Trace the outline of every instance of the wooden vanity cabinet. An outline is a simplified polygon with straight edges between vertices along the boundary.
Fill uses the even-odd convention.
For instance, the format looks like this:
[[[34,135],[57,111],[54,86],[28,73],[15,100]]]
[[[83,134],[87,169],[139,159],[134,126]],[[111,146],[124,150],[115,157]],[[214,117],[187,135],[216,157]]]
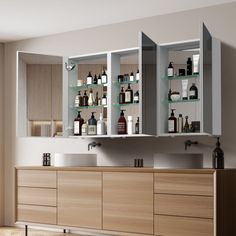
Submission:
[[[102,172],[74,171],[58,171],[58,225],[60,225],[98,229],[102,229]]]
[[[235,222],[236,214],[236,170],[221,170],[206,169],[192,170],[164,170],[145,168],[129,168],[99,167],[67,168],[39,167],[33,168],[23,167],[16,170],[16,222],[23,224],[43,224],[71,229],[75,228],[99,234],[131,236],[145,236],[149,235],[162,236],[231,236],[236,235],[236,226]]]
[[[55,225],[57,222],[57,211],[56,204],[57,200],[56,187],[56,171],[32,170],[17,170],[17,184],[16,213],[16,221],[30,222]]]
[[[153,234],[153,173],[136,173],[108,172],[104,172],[103,175],[103,229],[110,230],[148,234]]]

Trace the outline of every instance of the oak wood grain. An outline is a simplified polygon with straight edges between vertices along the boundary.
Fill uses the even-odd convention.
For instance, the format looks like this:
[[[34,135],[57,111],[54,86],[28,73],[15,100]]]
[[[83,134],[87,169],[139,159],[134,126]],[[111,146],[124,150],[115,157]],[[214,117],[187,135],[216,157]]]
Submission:
[[[155,193],[162,193],[177,194],[196,195],[213,196],[213,175],[211,174],[193,174],[171,173],[155,173],[155,177],[154,188]]]
[[[155,215],[155,235],[172,236],[213,236],[213,220],[211,219],[191,218],[189,217],[181,217],[169,216]]]
[[[162,214],[166,215],[183,216],[195,217],[204,218],[213,218],[213,197],[203,196],[191,196],[177,195],[159,194],[155,194],[155,214]]]
[[[18,170],[17,173],[17,186],[24,187],[29,187],[56,188],[56,171],[40,170]]]
[[[52,224],[56,224],[56,207],[39,206],[31,205],[23,205],[19,204],[18,206],[17,204],[17,221],[22,221],[39,223]]]
[[[18,187],[17,194],[18,192],[17,198],[18,196],[17,203],[20,204],[38,205],[45,206],[56,206],[57,198],[57,194],[56,189],[40,188],[20,187]]]
[[[107,172],[103,174],[103,228],[107,230],[112,230],[128,232],[135,232],[140,233],[153,234],[153,174],[147,173],[117,173]]]
[[[58,174],[58,224],[62,225],[100,229],[102,228],[102,176],[101,172],[87,172],[59,171]]]

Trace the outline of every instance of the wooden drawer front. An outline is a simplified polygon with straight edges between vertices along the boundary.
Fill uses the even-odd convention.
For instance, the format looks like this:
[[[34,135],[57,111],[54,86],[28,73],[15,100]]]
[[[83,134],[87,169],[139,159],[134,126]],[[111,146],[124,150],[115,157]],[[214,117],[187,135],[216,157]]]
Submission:
[[[35,187],[56,188],[56,171],[52,171],[36,170],[18,170],[17,173],[17,182],[18,186],[27,187]]]
[[[18,187],[18,192],[17,197],[18,195],[18,201],[17,199],[18,204],[23,204],[49,206],[56,206],[56,189],[40,188],[21,187]]]
[[[154,224],[155,235],[168,236],[213,236],[213,220],[211,219],[191,218],[185,217],[165,216],[155,215],[155,226]]]
[[[153,234],[153,217],[154,213],[153,208],[153,174],[149,173],[135,173],[107,172],[103,174],[103,228],[107,230],[114,230],[119,231],[136,233]]]
[[[102,228],[102,172],[72,171],[59,171],[58,174],[58,224],[70,226],[91,228],[100,229]]]
[[[155,193],[162,193],[177,194],[192,195],[196,195],[213,196],[213,175],[211,174],[187,174],[167,173],[155,173],[155,180],[154,189]]]
[[[56,207],[37,206],[29,205],[18,205],[17,208],[17,221],[21,221],[38,223],[47,224],[56,224]]]
[[[203,196],[195,196],[175,195],[159,194],[155,194],[155,214],[169,215],[180,216],[199,217],[200,218],[213,218],[213,197]]]

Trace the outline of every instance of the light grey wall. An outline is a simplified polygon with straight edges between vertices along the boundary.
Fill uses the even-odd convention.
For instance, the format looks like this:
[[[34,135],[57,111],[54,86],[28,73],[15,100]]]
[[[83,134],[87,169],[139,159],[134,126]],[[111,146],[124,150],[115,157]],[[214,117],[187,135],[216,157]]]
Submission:
[[[4,209],[3,205],[4,187],[3,188],[4,183],[4,179],[3,181],[4,175],[4,154],[3,147],[4,143],[3,142],[4,138],[3,129],[3,117],[4,111],[3,107],[4,93],[4,45],[2,44],[0,44],[0,227],[3,223],[3,218],[4,214],[3,209]]]
[[[235,160],[236,148],[235,136],[236,130],[236,109],[234,108],[236,85],[236,72],[235,68],[236,58],[236,40],[235,21],[236,3],[232,3],[213,7],[142,19],[128,22],[50,36],[6,44],[5,55],[5,113],[5,177],[5,225],[11,225],[14,221],[14,165],[41,165],[41,156],[43,152],[87,152],[87,145],[89,140],[56,139],[44,138],[16,138],[15,133],[16,111],[15,113],[16,75],[16,50],[30,51],[47,54],[64,55],[68,56],[133,47],[138,46],[138,32],[142,31],[158,43],[165,43],[175,41],[199,38],[200,23],[204,21],[214,36],[222,40],[222,84],[223,108],[222,112],[223,116],[223,130],[222,145],[225,152],[226,162],[226,166],[231,167],[236,167],[236,158]],[[185,138],[139,138],[123,139],[101,140],[102,147],[97,149],[93,149],[92,152],[97,153],[99,158],[99,164],[104,165],[128,165],[132,163],[132,159],[136,157],[144,158],[145,164],[152,165],[152,158],[154,153],[161,153],[184,152],[184,144]],[[211,153],[214,147],[215,141],[208,137],[203,138],[199,137],[197,139],[200,143],[198,147],[193,147],[189,152],[203,152],[205,158],[204,162],[205,166],[211,166]]]

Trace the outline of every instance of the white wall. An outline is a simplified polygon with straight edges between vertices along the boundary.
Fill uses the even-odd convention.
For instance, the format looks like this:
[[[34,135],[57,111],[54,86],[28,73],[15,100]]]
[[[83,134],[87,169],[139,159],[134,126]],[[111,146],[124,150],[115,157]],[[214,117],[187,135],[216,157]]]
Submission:
[[[16,50],[20,50],[36,52],[46,54],[65,55],[69,56],[138,46],[138,32],[143,31],[156,42],[160,43],[199,38],[200,22],[204,21],[214,36],[222,40],[222,90],[223,102],[222,100],[223,130],[222,145],[225,152],[226,167],[236,167],[236,143],[235,139],[236,129],[236,110],[233,105],[236,100],[235,96],[236,86],[236,72],[235,68],[236,58],[236,40],[235,21],[236,3],[232,3],[213,7],[154,17],[117,24],[77,31],[46,37],[38,38],[11,43],[6,44],[5,55],[5,82],[4,87],[5,91],[5,156],[5,225],[11,225],[14,221],[14,165],[41,165],[41,156],[43,152],[87,152],[87,145],[89,140],[56,139],[48,138],[16,138],[15,132],[16,114],[16,96]],[[128,165],[132,163],[132,159],[136,157],[144,158],[145,165],[152,165],[152,158],[154,153],[161,152],[165,153],[170,152],[184,152],[184,144],[185,138],[140,138],[142,139],[135,138],[131,139],[123,139],[101,140],[102,148],[93,149],[92,152],[97,153],[100,165]],[[200,137],[196,138],[200,143],[198,147],[194,147],[189,150],[191,152],[203,152],[205,159],[205,166],[211,166],[211,153],[214,147],[214,140],[208,137],[202,138]]]

